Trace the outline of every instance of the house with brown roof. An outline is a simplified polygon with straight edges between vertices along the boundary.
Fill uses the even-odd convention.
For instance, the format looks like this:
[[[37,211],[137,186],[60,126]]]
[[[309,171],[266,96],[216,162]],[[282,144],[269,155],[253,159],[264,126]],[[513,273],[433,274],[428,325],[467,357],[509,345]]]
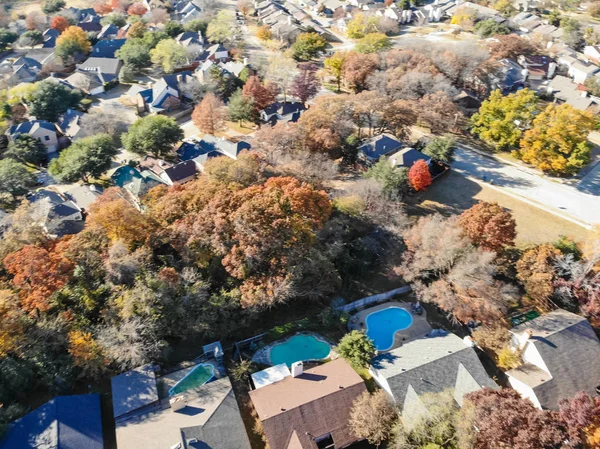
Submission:
[[[268,445],[272,449],[339,449],[350,445],[360,440],[349,428],[349,416],[353,401],[365,391],[366,387],[360,376],[342,358],[304,371],[295,365],[292,370],[292,376],[283,376],[283,379],[250,392],[250,396],[263,426]]]

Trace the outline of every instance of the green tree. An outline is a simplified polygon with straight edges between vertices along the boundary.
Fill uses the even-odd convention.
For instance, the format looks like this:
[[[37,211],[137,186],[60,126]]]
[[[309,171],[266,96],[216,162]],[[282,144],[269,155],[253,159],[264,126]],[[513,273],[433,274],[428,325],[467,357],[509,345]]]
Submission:
[[[151,61],[155,64],[160,66],[165,73],[172,73],[177,67],[185,64],[188,60],[188,54],[187,49],[173,39],[166,39],[159,42],[155,48],[150,51]]]
[[[399,0],[396,4],[397,8],[401,10],[409,10],[411,6],[411,4],[410,0]]]
[[[29,30],[21,35],[19,39],[19,45],[26,47],[32,47],[43,43],[43,36],[41,32],[37,30]]]
[[[117,12],[113,12],[105,16],[101,20],[101,24],[105,26],[108,25],[114,25],[120,28],[127,24],[127,16],[121,13]]]
[[[561,20],[561,16],[560,12],[556,9],[553,9],[548,16],[548,23],[551,25],[559,27]]]
[[[380,183],[383,192],[386,197],[390,199],[400,199],[406,195],[409,191],[408,178],[408,169],[405,167],[398,168],[393,166],[387,158],[382,157],[377,163],[370,167],[364,175],[367,178],[374,179]]]
[[[352,365],[357,368],[365,368],[369,366],[371,359],[375,353],[375,347],[373,343],[364,332],[354,330],[343,336],[336,348],[336,352],[345,359]]]
[[[0,160],[0,193],[8,193],[14,198],[24,195],[36,185],[36,178],[34,174],[30,173],[24,165],[11,159]]]
[[[19,36],[15,33],[11,31],[6,28],[0,28],[0,47],[4,48],[8,48],[11,44],[17,40]]]
[[[496,35],[505,35],[510,34],[510,29],[504,25],[498,23],[493,19],[487,19],[478,22],[474,27],[474,31],[482,38],[488,38],[492,37]]]
[[[130,127],[128,132],[122,138],[123,144],[127,150],[139,154],[151,154],[157,157],[161,157],[170,153],[174,144],[184,137],[184,133],[177,123],[173,119],[165,117],[161,115],[149,116],[139,119]]]
[[[375,53],[386,50],[391,47],[391,43],[390,39],[386,35],[382,33],[377,32],[375,33],[370,33],[366,35],[357,42],[355,49],[357,52],[365,54]]]
[[[456,143],[454,139],[450,137],[435,137],[429,141],[423,151],[423,153],[429,156],[434,160],[448,164],[452,163],[454,159],[454,152],[456,147]]]
[[[210,81],[213,87],[214,92],[219,95],[219,97],[225,101],[239,88],[244,84],[236,77],[231,75],[214,64],[209,71]]]
[[[168,21],[164,26],[164,32],[168,34],[170,37],[174,38],[185,31],[184,26],[178,22],[174,21]]]
[[[68,109],[76,107],[79,103],[81,99],[81,94],[76,90],[72,90],[62,84],[48,80],[37,83],[31,99],[27,103],[30,114],[41,120],[46,120],[52,122],[56,122],[59,115],[63,113]]]
[[[41,8],[44,13],[49,15],[57,12],[64,8],[66,4],[65,0],[44,0],[44,1]]]
[[[97,135],[83,138],[76,141],[68,148],[62,151],[58,159],[54,159],[49,167],[49,172],[61,182],[73,182],[81,180],[87,183],[90,177],[99,178],[111,165],[112,159],[118,152],[114,144],[111,136],[107,134],[99,134]]]
[[[210,42],[217,43],[233,43],[237,37],[238,32],[238,28],[235,21],[235,15],[234,11],[222,9],[214,19],[209,22],[206,31],[206,35]]]
[[[206,31],[208,26],[208,24],[205,20],[199,19],[194,19],[186,24],[185,27],[185,31],[199,32],[203,34],[201,35],[206,35]]]
[[[500,90],[493,91],[489,98],[482,103],[478,113],[474,114],[471,120],[472,132],[477,135],[485,142],[500,150],[517,146],[523,134],[523,129],[527,129],[532,122],[535,115],[538,111],[538,99],[534,92],[528,89],[524,89],[515,93],[504,96]]]
[[[313,32],[309,33],[303,33],[299,34],[295,42],[291,47],[293,58],[299,61],[307,61],[312,59],[324,51],[327,46],[327,43],[325,39],[316,33]]]
[[[151,64],[150,47],[139,38],[132,38],[127,40],[125,44],[115,53],[116,57],[122,61],[124,65],[129,67],[135,71],[139,71],[143,68],[147,67]]]
[[[6,155],[22,163],[35,165],[39,165],[41,161],[47,157],[47,150],[45,145],[39,140],[28,134],[20,134],[15,137],[14,140],[9,143]]]
[[[231,95],[228,105],[229,116],[230,120],[239,122],[240,127],[243,121],[254,122],[258,121],[258,117],[253,98],[243,95],[242,89],[239,89]]]
[[[581,24],[578,20],[568,17],[563,17],[560,22],[560,26],[563,32],[562,39],[564,43],[576,50],[581,50],[584,45],[584,35],[582,29]]]

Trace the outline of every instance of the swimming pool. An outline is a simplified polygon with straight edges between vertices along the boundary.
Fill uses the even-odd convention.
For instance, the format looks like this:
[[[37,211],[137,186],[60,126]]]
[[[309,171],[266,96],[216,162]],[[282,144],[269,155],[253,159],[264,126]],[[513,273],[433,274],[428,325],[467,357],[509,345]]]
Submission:
[[[180,394],[188,390],[202,386],[214,376],[214,366],[210,364],[199,364],[188,373],[172,387],[169,390],[169,396]]]
[[[269,350],[269,360],[274,365],[285,363],[289,368],[295,361],[317,360],[324,359],[329,356],[331,348],[328,344],[312,335],[298,334],[281,343],[276,344]]]
[[[384,351],[391,349],[394,343],[394,339],[396,332],[410,327],[413,321],[410,313],[404,309],[399,307],[389,307],[372,313],[367,316],[365,321],[367,328],[366,332],[368,336],[374,343],[377,350]]]

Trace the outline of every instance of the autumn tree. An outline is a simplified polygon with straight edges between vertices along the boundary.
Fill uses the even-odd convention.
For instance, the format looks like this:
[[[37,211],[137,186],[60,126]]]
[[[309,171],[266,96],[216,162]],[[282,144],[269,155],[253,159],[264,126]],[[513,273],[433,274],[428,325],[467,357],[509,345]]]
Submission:
[[[320,85],[316,74],[317,68],[314,64],[306,63],[298,65],[299,73],[294,80],[289,93],[297,98],[304,104],[316,95],[319,90]]]
[[[508,34],[506,35],[496,36],[494,40],[490,45],[491,56],[498,60],[507,59],[514,59],[521,55],[529,55],[537,53],[537,49],[530,39],[526,39],[516,34]]]
[[[344,61],[342,70],[343,78],[350,88],[357,92],[364,90],[367,87],[366,82],[368,76],[378,68],[378,60],[376,55],[370,54],[362,54],[353,52],[349,52],[346,56]]]
[[[375,354],[375,347],[373,343],[365,333],[355,330],[354,330],[344,335],[336,347],[336,352],[357,369],[364,369],[368,367],[372,358]]]
[[[333,77],[337,86],[337,91],[339,92],[341,88],[341,83],[343,75],[343,67],[346,56],[345,52],[338,51],[331,56],[325,59],[324,62],[325,71],[332,77]]]
[[[493,91],[489,98],[482,103],[478,113],[474,114],[471,120],[472,132],[477,135],[484,141],[499,150],[517,146],[523,134],[523,130],[529,127],[538,111],[538,98],[532,90],[524,89],[515,93],[504,96],[500,90]]]
[[[587,449],[592,449],[597,447],[600,442],[600,398],[591,396],[583,391],[581,391],[571,398],[561,400],[559,404],[560,408],[559,412],[561,420],[566,423],[569,434],[569,440],[574,445],[580,445]]]
[[[276,92],[269,86],[265,86],[257,76],[251,76],[244,85],[243,90],[243,95],[253,99],[255,107],[260,111],[275,102],[276,96]]]
[[[74,26],[70,26],[56,39],[56,49],[55,51],[56,55],[66,62],[71,58],[75,58],[87,55],[91,50],[91,44],[86,33],[80,27]]]
[[[432,182],[432,178],[430,173],[428,164],[423,160],[418,160],[413,164],[409,170],[408,175],[408,179],[412,187],[417,191],[425,190]]]
[[[262,25],[257,29],[256,34],[256,35],[260,40],[265,41],[272,39],[272,33],[268,25]]]
[[[127,9],[127,14],[131,16],[134,15],[138,16],[142,16],[147,13],[148,10],[146,9],[142,3],[134,3]]]
[[[21,308],[31,314],[37,314],[47,312],[52,306],[51,296],[68,283],[73,271],[74,265],[60,253],[60,245],[50,246],[48,249],[31,245],[27,245],[18,251],[7,255],[4,260],[4,267],[11,276],[13,285],[20,289]]]
[[[267,67],[266,79],[279,88],[284,97],[284,101],[287,101],[287,95],[295,77],[298,73],[297,64],[293,59],[285,57],[282,55],[275,56],[270,59],[268,69]]]
[[[52,19],[50,27],[57,30],[62,33],[63,32],[70,26],[69,22],[65,17],[61,16],[56,16]]]
[[[251,13],[253,9],[252,2],[249,0],[238,0],[237,3],[237,7],[239,11],[243,16],[245,18]]]
[[[535,247],[524,252],[516,264],[517,274],[517,279],[522,282],[529,297],[535,301],[544,309],[548,310],[548,300],[554,291],[555,272],[554,265],[556,261],[561,255],[560,251],[550,244],[543,244]]]
[[[302,33],[298,35],[295,42],[291,48],[293,58],[299,61],[308,61],[314,58],[324,51],[327,45],[326,39],[314,32],[310,32],[308,33]]]
[[[376,32],[367,34],[363,37],[356,43],[355,50],[359,53],[367,54],[376,53],[383,51],[391,47],[391,42],[388,36],[382,33]]]
[[[377,32],[377,19],[374,15],[370,16],[361,12],[360,12],[353,15],[352,19],[348,22],[347,27],[346,35],[350,38],[355,39],[359,39],[363,38],[366,34]]]
[[[74,365],[80,368],[83,377],[90,378],[98,378],[106,370],[108,362],[104,355],[101,347],[93,337],[91,333],[80,330],[73,330],[68,334],[69,342],[68,352],[73,357]]]
[[[127,38],[130,39],[135,39],[133,38],[141,39],[146,31],[147,30],[146,25],[144,22],[140,21],[133,23],[127,32]]]
[[[464,436],[459,442],[460,447],[472,447],[476,449],[503,449],[509,447],[513,449],[561,449],[567,437],[565,426],[561,423],[557,412],[537,409],[529,400],[523,398],[515,391],[511,389],[494,390],[485,388],[467,395],[461,411],[461,417],[458,421]]]
[[[504,248],[514,246],[516,235],[516,222],[510,213],[496,203],[480,202],[461,214],[459,222],[465,233],[474,244],[488,251],[499,252]]]
[[[588,134],[594,129],[595,121],[591,113],[575,109],[572,105],[565,104],[561,105],[549,104],[545,110],[535,117],[532,127],[524,133],[519,149],[512,154],[526,162],[534,165],[543,171],[558,174],[575,174],[580,169],[589,163],[591,159],[591,148],[587,141]]]
[[[183,131],[174,119],[160,115],[154,116],[147,116],[137,120],[122,137],[123,144],[126,149],[137,154],[151,154],[157,158],[169,154],[172,150],[174,145],[184,137]]]
[[[353,402],[350,412],[349,426],[357,437],[365,439],[371,444],[378,446],[388,439],[392,429],[398,418],[398,414],[385,391],[380,389],[371,394],[367,390]]]
[[[211,93],[208,93],[199,105],[197,105],[192,114],[192,119],[195,125],[203,132],[214,135],[218,131],[225,129],[225,123],[228,117],[227,111],[222,101],[218,97]]]

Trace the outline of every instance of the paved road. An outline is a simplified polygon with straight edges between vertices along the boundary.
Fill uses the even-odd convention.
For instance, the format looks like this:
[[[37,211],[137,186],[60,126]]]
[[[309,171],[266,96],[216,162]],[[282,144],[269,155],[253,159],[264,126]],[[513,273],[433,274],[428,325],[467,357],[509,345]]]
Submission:
[[[513,165],[507,164],[464,148],[459,148],[456,153],[456,159],[452,168],[479,183],[487,182],[488,186],[493,179],[493,186],[508,194],[518,197],[550,212],[568,219],[588,228],[600,224],[600,196],[590,193],[589,184],[600,177],[600,170],[594,170],[579,183],[573,186],[559,183]],[[583,190],[586,184],[589,191]],[[486,181],[481,180],[485,175]]]

